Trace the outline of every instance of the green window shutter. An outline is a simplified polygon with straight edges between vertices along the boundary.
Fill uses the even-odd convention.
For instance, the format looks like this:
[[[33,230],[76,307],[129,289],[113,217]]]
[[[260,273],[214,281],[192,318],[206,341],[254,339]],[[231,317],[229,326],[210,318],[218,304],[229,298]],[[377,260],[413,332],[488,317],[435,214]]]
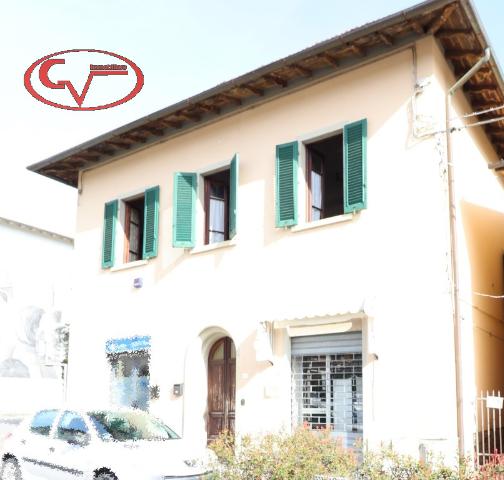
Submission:
[[[344,126],[344,146],[344,212],[349,213],[366,208],[367,204],[366,184],[367,128],[367,120],[365,119]]]
[[[237,227],[237,195],[239,180],[239,158],[237,154],[235,154],[231,162],[230,167],[230,189],[229,212],[229,239],[232,239],[236,235]]]
[[[103,239],[102,250],[102,268],[111,268],[114,264],[114,254],[115,234],[118,205],[118,199],[105,204],[104,213]]]
[[[197,176],[195,173],[175,173],[174,182],[173,243],[173,247],[194,247],[195,241],[195,212],[196,198]]]
[[[158,248],[158,233],[159,211],[159,186],[156,186],[145,190],[144,205],[144,212],[143,253],[142,258],[145,259],[156,257]]]
[[[276,226],[281,227],[297,225],[297,182],[298,160],[298,142],[292,142],[276,146]]]

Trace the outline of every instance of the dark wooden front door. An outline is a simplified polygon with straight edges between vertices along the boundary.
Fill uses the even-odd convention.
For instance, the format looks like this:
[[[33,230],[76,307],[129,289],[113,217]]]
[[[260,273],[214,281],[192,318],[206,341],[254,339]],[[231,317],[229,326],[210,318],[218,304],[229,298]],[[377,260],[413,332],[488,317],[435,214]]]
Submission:
[[[208,365],[208,422],[207,429],[208,441],[215,439],[222,431],[226,430],[233,434],[235,425],[235,405],[236,357],[234,343],[228,336],[217,341],[212,347],[209,354]]]

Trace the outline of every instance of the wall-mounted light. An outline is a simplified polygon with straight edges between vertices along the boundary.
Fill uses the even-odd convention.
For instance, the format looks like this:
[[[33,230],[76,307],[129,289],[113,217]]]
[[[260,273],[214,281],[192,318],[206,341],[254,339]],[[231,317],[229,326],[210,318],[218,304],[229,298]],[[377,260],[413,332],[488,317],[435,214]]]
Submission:
[[[176,396],[182,396],[183,394],[183,384],[174,384],[173,387],[173,395]]]
[[[138,278],[134,278],[133,283],[133,287],[137,289],[142,288],[143,286],[143,279],[140,277],[136,277]]]

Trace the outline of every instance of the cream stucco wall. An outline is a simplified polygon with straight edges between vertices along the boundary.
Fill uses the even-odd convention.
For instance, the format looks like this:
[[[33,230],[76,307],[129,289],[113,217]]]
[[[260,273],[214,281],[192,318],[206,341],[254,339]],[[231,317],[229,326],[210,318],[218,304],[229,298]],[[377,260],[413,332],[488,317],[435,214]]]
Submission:
[[[186,436],[204,440],[204,410],[206,402],[205,356],[211,340],[228,333],[237,346],[237,386],[236,425],[239,432],[257,432],[290,427],[290,341],[284,328],[274,331],[274,365],[256,361],[254,343],[259,322],[331,315],[337,323],[348,311],[361,318],[364,337],[364,435],[371,445],[390,440],[400,449],[416,454],[421,442],[452,456],[456,448],[456,428],[452,316],[447,269],[448,234],[446,192],[442,152],[435,137],[416,139],[413,135],[411,100],[414,86],[413,49],[403,51],[170,140],[104,166],[83,173],[78,212],[76,247],[79,276],[73,314],[70,350],[69,395],[74,402],[108,401],[109,371],[104,349],[105,340],[139,334],[152,336],[151,383],[160,386],[160,399],[152,402],[152,409]],[[368,208],[347,221],[296,232],[274,227],[274,179],[275,145],[304,137],[308,134],[363,118],[368,119]],[[235,152],[240,156],[238,233],[234,246],[197,253],[171,247],[173,173],[179,171],[202,171],[231,158]],[[102,219],[104,202],[160,184],[159,256],[145,265],[118,271],[101,270]],[[428,38],[416,44],[417,76],[432,82],[418,101],[419,114],[440,116],[434,40]],[[172,384],[183,382],[187,385],[182,398],[171,395]],[[135,291],[132,284],[135,277],[143,277],[144,287]]]
[[[499,296],[504,294],[503,278],[504,228],[504,194],[502,179],[487,166],[499,160],[482,127],[461,128],[453,132],[452,137],[456,203],[458,260],[460,301],[462,321],[462,337],[464,378],[463,382],[466,438],[466,444],[471,445],[475,426],[475,398],[482,390],[504,394],[504,373],[501,367],[504,361],[504,323],[503,299],[488,296]],[[474,111],[460,90],[452,99],[450,117],[454,119],[453,126],[460,127],[479,121],[477,116],[462,120],[460,116]],[[456,81],[437,47],[435,53],[436,66],[435,71],[440,91],[445,91]]]

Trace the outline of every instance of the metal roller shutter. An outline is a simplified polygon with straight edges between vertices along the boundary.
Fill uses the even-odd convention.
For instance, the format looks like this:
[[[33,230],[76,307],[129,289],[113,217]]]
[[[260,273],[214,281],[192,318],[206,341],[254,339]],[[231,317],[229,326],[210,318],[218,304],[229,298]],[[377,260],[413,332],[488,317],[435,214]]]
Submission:
[[[352,332],[311,336],[305,336],[292,338],[291,351],[292,355],[328,354],[351,353],[362,352],[362,332]]]
[[[292,356],[292,413],[294,426],[306,425],[313,430],[330,429],[332,435],[341,439],[346,448],[356,448],[363,434],[362,344],[362,332],[348,332],[346,333],[299,337],[292,338],[291,348]]]

